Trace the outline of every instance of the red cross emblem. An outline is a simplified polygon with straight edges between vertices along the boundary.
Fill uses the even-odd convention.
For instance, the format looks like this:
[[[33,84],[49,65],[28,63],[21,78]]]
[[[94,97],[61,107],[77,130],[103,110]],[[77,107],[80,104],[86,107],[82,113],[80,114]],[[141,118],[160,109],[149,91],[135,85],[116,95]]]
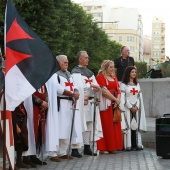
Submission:
[[[132,88],[132,90],[130,90],[131,94],[132,92],[134,96],[136,92],[137,93],[139,91],[134,89],[136,88]]]
[[[88,83],[90,84],[94,81],[88,77],[87,78],[89,79],[83,79],[85,80],[85,84]]]
[[[10,137],[9,135],[10,139],[10,146],[14,146],[13,136],[13,132],[12,119],[12,115],[10,114],[13,114],[9,111],[6,111],[6,121],[8,118],[9,122],[9,131],[10,135],[9,133]],[[5,112],[1,111],[1,120],[4,120],[4,113]]]
[[[65,86],[70,86],[70,91],[73,91],[73,83],[67,82],[65,82]]]

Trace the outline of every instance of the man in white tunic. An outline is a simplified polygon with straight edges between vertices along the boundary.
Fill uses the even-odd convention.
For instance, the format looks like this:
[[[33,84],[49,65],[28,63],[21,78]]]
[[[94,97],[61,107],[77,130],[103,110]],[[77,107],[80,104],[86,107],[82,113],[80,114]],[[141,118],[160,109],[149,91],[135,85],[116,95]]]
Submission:
[[[71,72],[75,83],[78,89],[80,94],[80,98],[78,102],[79,107],[80,111],[81,120],[83,137],[84,147],[84,154],[87,155],[92,155],[96,156],[97,154],[95,153],[93,154],[90,147],[90,142],[92,142],[93,138],[93,126],[94,104],[92,103],[95,99],[91,99],[89,93],[91,91],[93,91],[93,97],[96,92],[99,92],[100,88],[98,84],[92,71],[87,68],[89,60],[89,59],[88,55],[86,51],[82,51],[78,53],[77,57],[79,64],[79,65],[74,68]],[[100,116],[99,111],[99,107],[97,106],[95,111],[96,115],[95,126],[95,141],[98,140],[103,137]]]
[[[67,154],[69,152],[67,152],[70,140],[71,127],[73,122],[73,110],[70,109],[73,108],[73,103],[79,99],[79,93],[77,89],[74,85],[74,83],[70,73],[67,71],[68,65],[68,61],[67,56],[63,55],[60,55],[55,58],[58,60],[61,69],[57,72],[57,93],[58,97],[57,98],[58,102],[59,122],[59,148],[57,152],[61,159],[68,159],[68,158],[72,159],[73,157]],[[73,127],[73,131],[71,143],[72,144],[82,143],[82,134],[79,113],[78,115],[78,110],[75,110],[75,114]],[[78,150],[76,150],[76,157],[82,157],[82,155],[78,153]]]
[[[56,73],[46,82],[46,86],[48,94],[48,109],[46,121],[46,125],[45,142],[45,151],[48,152],[49,152],[50,158],[50,160],[57,162],[60,162],[60,160],[57,155],[56,152],[57,149],[59,145],[59,128],[58,124],[59,120],[58,117],[58,113],[57,108],[58,110],[57,103],[57,88],[56,83],[57,79],[57,75]]]
[[[45,132],[45,144],[44,142],[45,147],[42,146],[42,150],[47,151],[54,161],[59,162],[60,160],[55,153],[56,150],[59,144],[58,133],[58,121],[57,102],[57,89],[56,84],[57,76],[55,73],[46,83],[46,88],[48,92],[48,102],[40,99],[39,97],[34,94],[34,97],[31,96],[24,101],[25,108],[28,113],[28,119],[27,123],[28,129],[28,141],[29,147],[27,151],[23,152],[23,159],[24,163],[31,165],[31,167],[36,167],[35,163],[36,165],[42,165],[42,161],[39,160],[36,156],[36,146],[34,130],[34,117],[33,115],[37,113],[33,113],[33,100],[35,105],[39,107],[44,108],[46,107],[47,111],[46,125]],[[44,93],[40,91],[41,87],[38,91],[42,94]],[[48,164],[45,162],[43,162],[43,166],[44,165]],[[36,126],[38,126],[37,123]]]

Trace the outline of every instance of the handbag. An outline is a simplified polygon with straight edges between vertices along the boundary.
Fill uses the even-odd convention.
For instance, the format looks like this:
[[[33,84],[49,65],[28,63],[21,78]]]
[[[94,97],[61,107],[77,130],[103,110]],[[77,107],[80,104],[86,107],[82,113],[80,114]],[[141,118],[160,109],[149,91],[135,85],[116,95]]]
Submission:
[[[133,130],[137,130],[138,125],[137,124],[136,120],[133,116],[131,123],[131,129]]]
[[[116,107],[113,111],[113,122],[121,122],[122,120],[121,115],[121,111],[119,107]]]

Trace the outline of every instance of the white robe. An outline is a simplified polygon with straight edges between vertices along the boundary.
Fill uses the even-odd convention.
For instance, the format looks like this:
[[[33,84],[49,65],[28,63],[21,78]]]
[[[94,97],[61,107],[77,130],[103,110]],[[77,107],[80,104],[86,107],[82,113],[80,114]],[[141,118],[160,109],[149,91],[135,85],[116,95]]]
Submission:
[[[62,99],[60,99],[59,120],[59,139],[70,139],[70,135],[72,122],[73,110],[70,109],[73,108],[72,103],[74,103],[70,100]],[[72,139],[72,144],[76,144],[79,143],[81,147],[81,145],[83,142],[81,125],[80,118],[80,114],[78,109],[77,111],[76,109],[75,113],[73,130]],[[69,96],[63,95],[64,90],[72,91],[73,92],[75,87],[74,84],[72,77],[70,77],[70,83],[73,83],[73,85],[71,89],[70,86],[66,86],[66,81],[68,84],[68,80],[65,78],[61,76],[59,76],[60,81],[59,83],[57,79],[57,93],[59,97],[67,97]],[[77,107],[75,108],[77,109]]]
[[[46,86],[48,94],[48,109],[46,121],[46,126],[45,147],[45,151],[56,151],[59,144],[59,136],[58,119],[57,102],[57,75],[56,73],[47,81]]]
[[[33,109],[32,94],[31,96],[27,98],[24,102],[24,105],[27,112],[27,121],[28,137],[28,150],[23,152],[22,155],[23,156],[36,155],[36,145],[35,141],[34,128],[34,122],[33,118],[34,120],[33,113]]]
[[[82,130],[82,132],[88,131],[92,131],[92,129],[88,129],[87,124],[87,122],[93,122],[94,106],[94,105],[90,103],[94,100],[93,99],[88,101],[88,105],[85,105],[84,107],[84,95],[85,89],[90,89],[90,85],[89,81],[87,84],[85,80],[89,79],[92,80],[92,84],[97,85],[99,85],[98,84],[94,76],[94,75],[88,78],[85,76],[81,75],[81,73],[73,73],[72,75],[74,82],[78,89],[80,94],[80,97],[77,103],[78,104],[81,118]],[[101,122],[99,108],[97,105],[96,109],[96,113],[95,130],[95,141],[96,141],[103,137]],[[91,137],[91,142],[92,140],[92,136]],[[92,135],[92,133],[90,134]]]
[[[141,139],[141,132],[145,132],[147,131],[146,122],[145,112],[144,108],[143,99],[141,91],[140,86],[139,84],[135,85],[126,85],[123,83],[122,82],[120,87],[121,91],[121,100],[120,107],[122,111],[122,120],[121,125],[125,135],[123,139],[127,141],[124,141],[125,147],[131,147],[131,126],[130,128],[132,118],[131,117],[130,108],[134,105],[136,105],[137,106],[139,110],[136,113],[136,120],[138,125],[137,134],[137,138],[138,145],[143,147]]]

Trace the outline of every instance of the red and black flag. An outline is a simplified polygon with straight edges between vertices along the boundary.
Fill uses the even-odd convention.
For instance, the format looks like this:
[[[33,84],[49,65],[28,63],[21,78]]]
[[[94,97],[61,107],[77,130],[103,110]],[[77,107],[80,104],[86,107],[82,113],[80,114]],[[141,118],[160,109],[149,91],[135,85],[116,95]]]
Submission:
[[[59,65],[57,61],[48,47],[29,27],[19,14],[11,1],[12,0],[8,0],[6,8],[5,27],[4,31],[5,39],[6,62],[5,75],[5,85],[6,109],[12,111],[23,101],[32,94],[44,84],[54,73],[60,69]]]

